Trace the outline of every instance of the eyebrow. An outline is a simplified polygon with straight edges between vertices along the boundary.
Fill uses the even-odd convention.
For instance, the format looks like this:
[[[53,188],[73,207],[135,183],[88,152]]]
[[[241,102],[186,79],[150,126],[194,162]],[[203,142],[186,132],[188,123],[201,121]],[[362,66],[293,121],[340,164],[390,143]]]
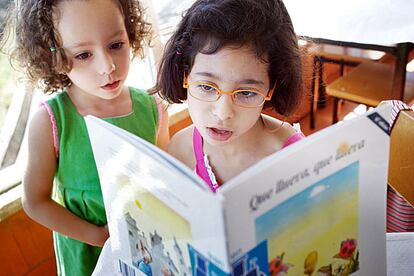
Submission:
[[[76,43],[65,48],[70,49],[71,49],[87,46],[93,44],[89,42],[79,42],[81,43]],[[116,32],[113,35],[109,36],[111,39],[125,33],[125,30],[120,30]]]
[[[247,79],[242,79],[238,81],[241,84],[259,84],[264,85],[264,82],[262,81],[250,78],[245,78]],[[221,77],[212,73],[208,72],[196,72],[193,74],[200,76],[202,76],[217,79],[221,79]]]

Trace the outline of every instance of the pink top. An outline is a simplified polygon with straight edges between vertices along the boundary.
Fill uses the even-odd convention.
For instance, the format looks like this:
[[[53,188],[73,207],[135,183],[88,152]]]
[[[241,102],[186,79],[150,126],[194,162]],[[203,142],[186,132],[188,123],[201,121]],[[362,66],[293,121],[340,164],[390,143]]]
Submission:
[[[209,185],[210,189],[214,192],[219,188],[220,184],[216,180],[214,173],[211,168],[208,160],[207,155],[204,154],[203,149],[203,141],[202,137],[199,132],[196,128],[194,128],[193,137],[193,147],[196,161],[196,165],[195,172]],[[297,132],[289,137],[283,145],[282,148],[284,148],[306,137],[301,132]]]

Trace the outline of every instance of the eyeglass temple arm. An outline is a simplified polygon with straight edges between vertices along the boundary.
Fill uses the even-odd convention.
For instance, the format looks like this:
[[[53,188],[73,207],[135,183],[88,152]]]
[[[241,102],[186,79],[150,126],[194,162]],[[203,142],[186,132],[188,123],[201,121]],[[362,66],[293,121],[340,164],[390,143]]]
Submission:
[[[265,98],[265,101],[267,101],[271,100],[273,94],[275,89],[276,89],[276,85],[277,83],[276,81],[272,88],[273,89],[269,90],[268,94]]]
[[[186,75],[186,71],[184,71],[183,74],[183,88],[189,89],[188,88],[188,81]]]

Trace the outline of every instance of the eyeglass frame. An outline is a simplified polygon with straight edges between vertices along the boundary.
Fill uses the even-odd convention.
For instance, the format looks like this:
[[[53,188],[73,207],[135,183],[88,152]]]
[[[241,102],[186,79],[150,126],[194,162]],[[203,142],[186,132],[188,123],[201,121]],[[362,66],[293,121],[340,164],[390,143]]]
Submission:
[[[216,100],[212,101],[205,101],[193,96],[195,98],[201,101],[208,102],[214,102],[218,101],[223,94],[226,95],[230,95],[233,103],[234,104],[241,107],[248,108],[254,108],[262,106],[266,101],[270,101],[276,87],[276,81],[272,88],[268,91],[266,96],[265,96],[257,90],[257,91],[250,90],[244,89],[238,89],[231,91],[222,91],[218,86],[206,83],[207,82],[198,81],[190,83],[188,83],[188,80],[185,73],[184,72],[183,81],[183,88],[187,89],[187,92],[191,94],[189,90],[190,85],[195,84],[203,84],[208,85],[216,89],[218,96]],[[234,100],[234,94],[241,91],[247,91],[256,92],[264,96],[264,100],[263,101],[260,105],[254,106],[245,106],[236,104]]]

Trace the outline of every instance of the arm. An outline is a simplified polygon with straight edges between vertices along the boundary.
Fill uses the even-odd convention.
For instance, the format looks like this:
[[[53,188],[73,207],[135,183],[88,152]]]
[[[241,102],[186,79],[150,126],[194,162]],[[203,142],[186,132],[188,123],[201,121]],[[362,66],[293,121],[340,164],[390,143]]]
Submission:
[[[167,151],[167,147],[169,142],[169,124],[167,106],[162,100],[158,99],[156,99],[158,107],[159,117],[159,123],[157,137],[157,141],[156,145],[160,148]]]
[[[56,159],[54,151],[52,130],[48,113],[43,107],[34,116],[29,127],[29,146],[28,161],[23,180],[23,191],[22,202],[25,212],[33,219],[48,228],[70,237],[95,246],[103,246],[104,242],[109,236],[107,226],[99,227],[84,220],[78,217],[51,199],[53,180],[56,168]]]

